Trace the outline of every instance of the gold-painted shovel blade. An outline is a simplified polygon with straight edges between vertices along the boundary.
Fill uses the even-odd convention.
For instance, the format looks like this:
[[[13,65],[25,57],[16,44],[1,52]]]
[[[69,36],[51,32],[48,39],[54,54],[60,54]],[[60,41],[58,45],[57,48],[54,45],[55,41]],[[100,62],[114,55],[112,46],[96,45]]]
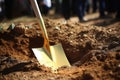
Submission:
[[[41,65],[46,65],[44,66],[49,67],[54,70],[60,67],[65,66],[70,66],[70,64],[65,54],[61,44],[57,44],[57,45],[50,46],[51,53],[52,59],[46,54],[48,54],[45,50],[44,48],[32,48],[33,51],[37,59]]]
[[[32,50],[35,56],[40,64],[45,66],[48,67],[53,68],[51,69],[56,69],[55,64],[51,59],[46,52],[44,48],[32,48]]]
[[[61,44],[60,43],[52,46],[50,46],[50,47],[52,59],[56,65],[57,68],[64,66],[71,66],[65,54]]]

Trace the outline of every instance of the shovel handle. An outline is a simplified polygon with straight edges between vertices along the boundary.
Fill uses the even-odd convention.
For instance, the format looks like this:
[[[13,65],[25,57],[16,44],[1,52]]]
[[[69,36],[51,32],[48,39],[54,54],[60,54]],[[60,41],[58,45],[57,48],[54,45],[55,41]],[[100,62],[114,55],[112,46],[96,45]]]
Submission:
[[[36,16],[38,19],[40,23],[41,31],[42,29],[43,34],[48,41],[48,36],[45,26],[44,21],[42,17],[41,13],[39,9],[39,7],[36,0],[30,0],[31,3]]]
[[[31,3],[36,16],[37,17],[39,21],[40,27],[41,28],[44,39],[44,46],[43,46],[45,49],[49,54],[47,55],[51,56],[50,48],[49,41],[47,33],[45,26],[44,21],[42,17],[41,13],[39,9],[39,7],[36,0],[30,0]]]

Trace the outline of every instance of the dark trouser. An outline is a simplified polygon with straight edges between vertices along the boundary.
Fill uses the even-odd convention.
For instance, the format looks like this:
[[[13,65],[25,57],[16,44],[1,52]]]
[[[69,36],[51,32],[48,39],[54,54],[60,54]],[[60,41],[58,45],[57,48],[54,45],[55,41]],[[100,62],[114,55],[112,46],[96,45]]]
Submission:
[[[105,0],[98,0],[99,2],[99,10],[100,16],[105,16]]]
[[[45,5],[43,5],[42,4],[41,9],[42,14],[47,15],[50,9],[50,8]]]
[[[0,20],[2,20],[5,16],[5,11],[4,6],[4,2],[0,2],[0,9],[1,7],[0,16]]]
[[[97,6],[98,8],[97,4],[97,0],[92,0],[92,4],[93,12],[96,12],[97,10]]]
[[[20,5],[22,9],[22,12],[21,10],[22,15],[28,15],[33,16],[34,15],[34,11],[33,13],[31,6],[29,5],[31,5],[29,1],[31,0],[19,0]]]
[[[64,17],[66,20],[70,18],[71,14],[70,16],[71,10],[71,0],[63,0],[62,3],[62,13]]]
[[[116,8],[115,9],[116,3],[114,0],[105,0],[106,6],[106,10],[108,13],[115,12]]]
[[[120,18],[120,0],[106,0],[106,8],[108,12],[109,13],[113,12],[117,12],[116,18]]]
[[[120,18],[120,0],[116,0],[116,5],[117,13],[116,18]]]
[[[90,11],[90,1],[88,0],[86,2],[86,12],[89,13]]]
[[[55,4],[56,2],[55,7],[55,13],[59,14],[60,12],[61,14],[61,5],[60,0],[55,0]]]
[[[5,14],[8,19],[12,18],[13,6],[14,0],[5,0]]]
[[[93,6],[93,12],[96,12],[98,6],[97,5],[97,1],[99,4],[99,12],[100,16],[105,16],[105,6],[106,8],[105,4],[105,0],[94,0],[92,1],[93,5],[92,8]]]
[[[76,11],[78,16],[80,20],[82,20],[85,14],[86,8],[86,0],[77,0],[76,3]]]

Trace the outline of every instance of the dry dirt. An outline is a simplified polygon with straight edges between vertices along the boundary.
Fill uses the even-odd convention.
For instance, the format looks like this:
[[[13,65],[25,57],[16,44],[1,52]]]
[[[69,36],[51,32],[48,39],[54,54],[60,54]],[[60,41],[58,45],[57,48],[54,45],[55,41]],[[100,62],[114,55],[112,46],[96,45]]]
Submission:
[[[63,47],[67,57],[72,66],[70,67],[62,67],[57,70],[55,74],[48,68],[44,67],[44,66],[39,64],[34,55],[31,49],[37,47],[42,47],[43,45],[43,38],[41,34],[41,31],[35,18],[30,18],[25,19],[23,18],[22,18],[14,20],[1,23],[4,28],[4,30],[1,29],[0,36],[0,80],[120,80],[120,21],[118,21],[111,19],[95,19],[88,22],[81,23],[73,20],[76,20],[74,19],[70,20],[65,24],[66,23],[62,19],[48,18],[44,18],[46,27],[47,29],[50,42],[51,45],[59,43],[61,43]],[[12,30],[7,28],[12,22],[16,25],[14,29]]]

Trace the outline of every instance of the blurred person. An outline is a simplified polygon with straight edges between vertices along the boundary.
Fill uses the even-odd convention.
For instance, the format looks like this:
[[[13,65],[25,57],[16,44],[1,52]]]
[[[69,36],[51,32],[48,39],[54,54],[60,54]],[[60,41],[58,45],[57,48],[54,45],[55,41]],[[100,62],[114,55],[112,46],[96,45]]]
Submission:
[[[76,11],[76,1],[78,0],[72,0],[71,3],[71,10],[72,12],[71,13],[73,16],[77,14]]]
[[[106,10],[105,0],[92,0],[92,3],[93,7],[92,5],[93,11],[94,12],[98,11],[97,10],[98,8],[99,12],[99,16],[100,18],[104,18],[105,16],[105,8]]]
[[[0,0],[0,20],[2,20],[3,19],[5,15],[3,14],[5,14],[4,9],[4,0]]]
[[[22,11],[23,7],[20,2],[21,1],[25,2],[24,1],[26,0],[5,0],[5,15],[7,19],[11,19],[17,17],[22,16]]]
[[[84,16],[86,11],[87,1],[88,0],[63,0],[62,3],[62,14],[65,19],[65,20],[69,20],[71,16],[76,15],[78,16],[76,17],[78,17],[80,22],[84,22],[85,20]]]
[[[115,13],[117,9],[116,8],[116,1],[112,0],[105,0],[106,5],[106,9],[107,15],[108,17],[113,18],[115,17]]]
[[[64,17],[66,20],[70,19],[70,17],[76,15],[76,1],[78,0],[62,0],[62,13]]]
[[[99,0],[92,0],[92,11],[94,14],[97,10],[98,6],[97,5],[97,1]]]
[[[44,15],[47,15],[48,14],[51,7],[52,7],[52,3],[51,0],[38,0],[38,1],[41,11]]]
[[[72,0],[62,0],[62,14],[65,19],[65,20],[69,20],[71,16],[71,4]]]
[[[61,10],[62,0],[55,0],[55,13],[58,14],[62,12]]]
[[[86,10],[87,0],[77,0],[76,3],[76,12],[80,22],[82,22],[86,21],[84,17],[85,15]]]
[[[120,0],[106,0],[106,6],[108,14],[108,16],[112,17],[113,18],[120,19]],[[116,16],[115,14],[116,12]]]
[[[9,19],[13,18],[12,17],[13,12],[12,14],[13,11],[13,8],[14,0],[5,0],[5,16]]]
[[[105,0],[98,0],[99,2],[99,13],[101,18],[104,18],[105,16],[105,6],[106,8],[105,4]]]
[[[115,3],[116,7],[116,10],[117,14],[116,15],[116,19],[120,20],[120,0],[116,0],[116,5]]]
[[[90,0],[87,0],[86,3],[86,12],[89,13],[90,13],[90,8],[91,4]]]
[[[21,14],[24,15],[33,15],[33,12],[31,7],[30,4],[29,0],[18,0],[20,4],[21,7],[22,5],[21,9],[22,7]]]
[[[115,10],[116,2],[113,0],[105,0],[106,6],[106,10],[108,13],[115,12]]]

